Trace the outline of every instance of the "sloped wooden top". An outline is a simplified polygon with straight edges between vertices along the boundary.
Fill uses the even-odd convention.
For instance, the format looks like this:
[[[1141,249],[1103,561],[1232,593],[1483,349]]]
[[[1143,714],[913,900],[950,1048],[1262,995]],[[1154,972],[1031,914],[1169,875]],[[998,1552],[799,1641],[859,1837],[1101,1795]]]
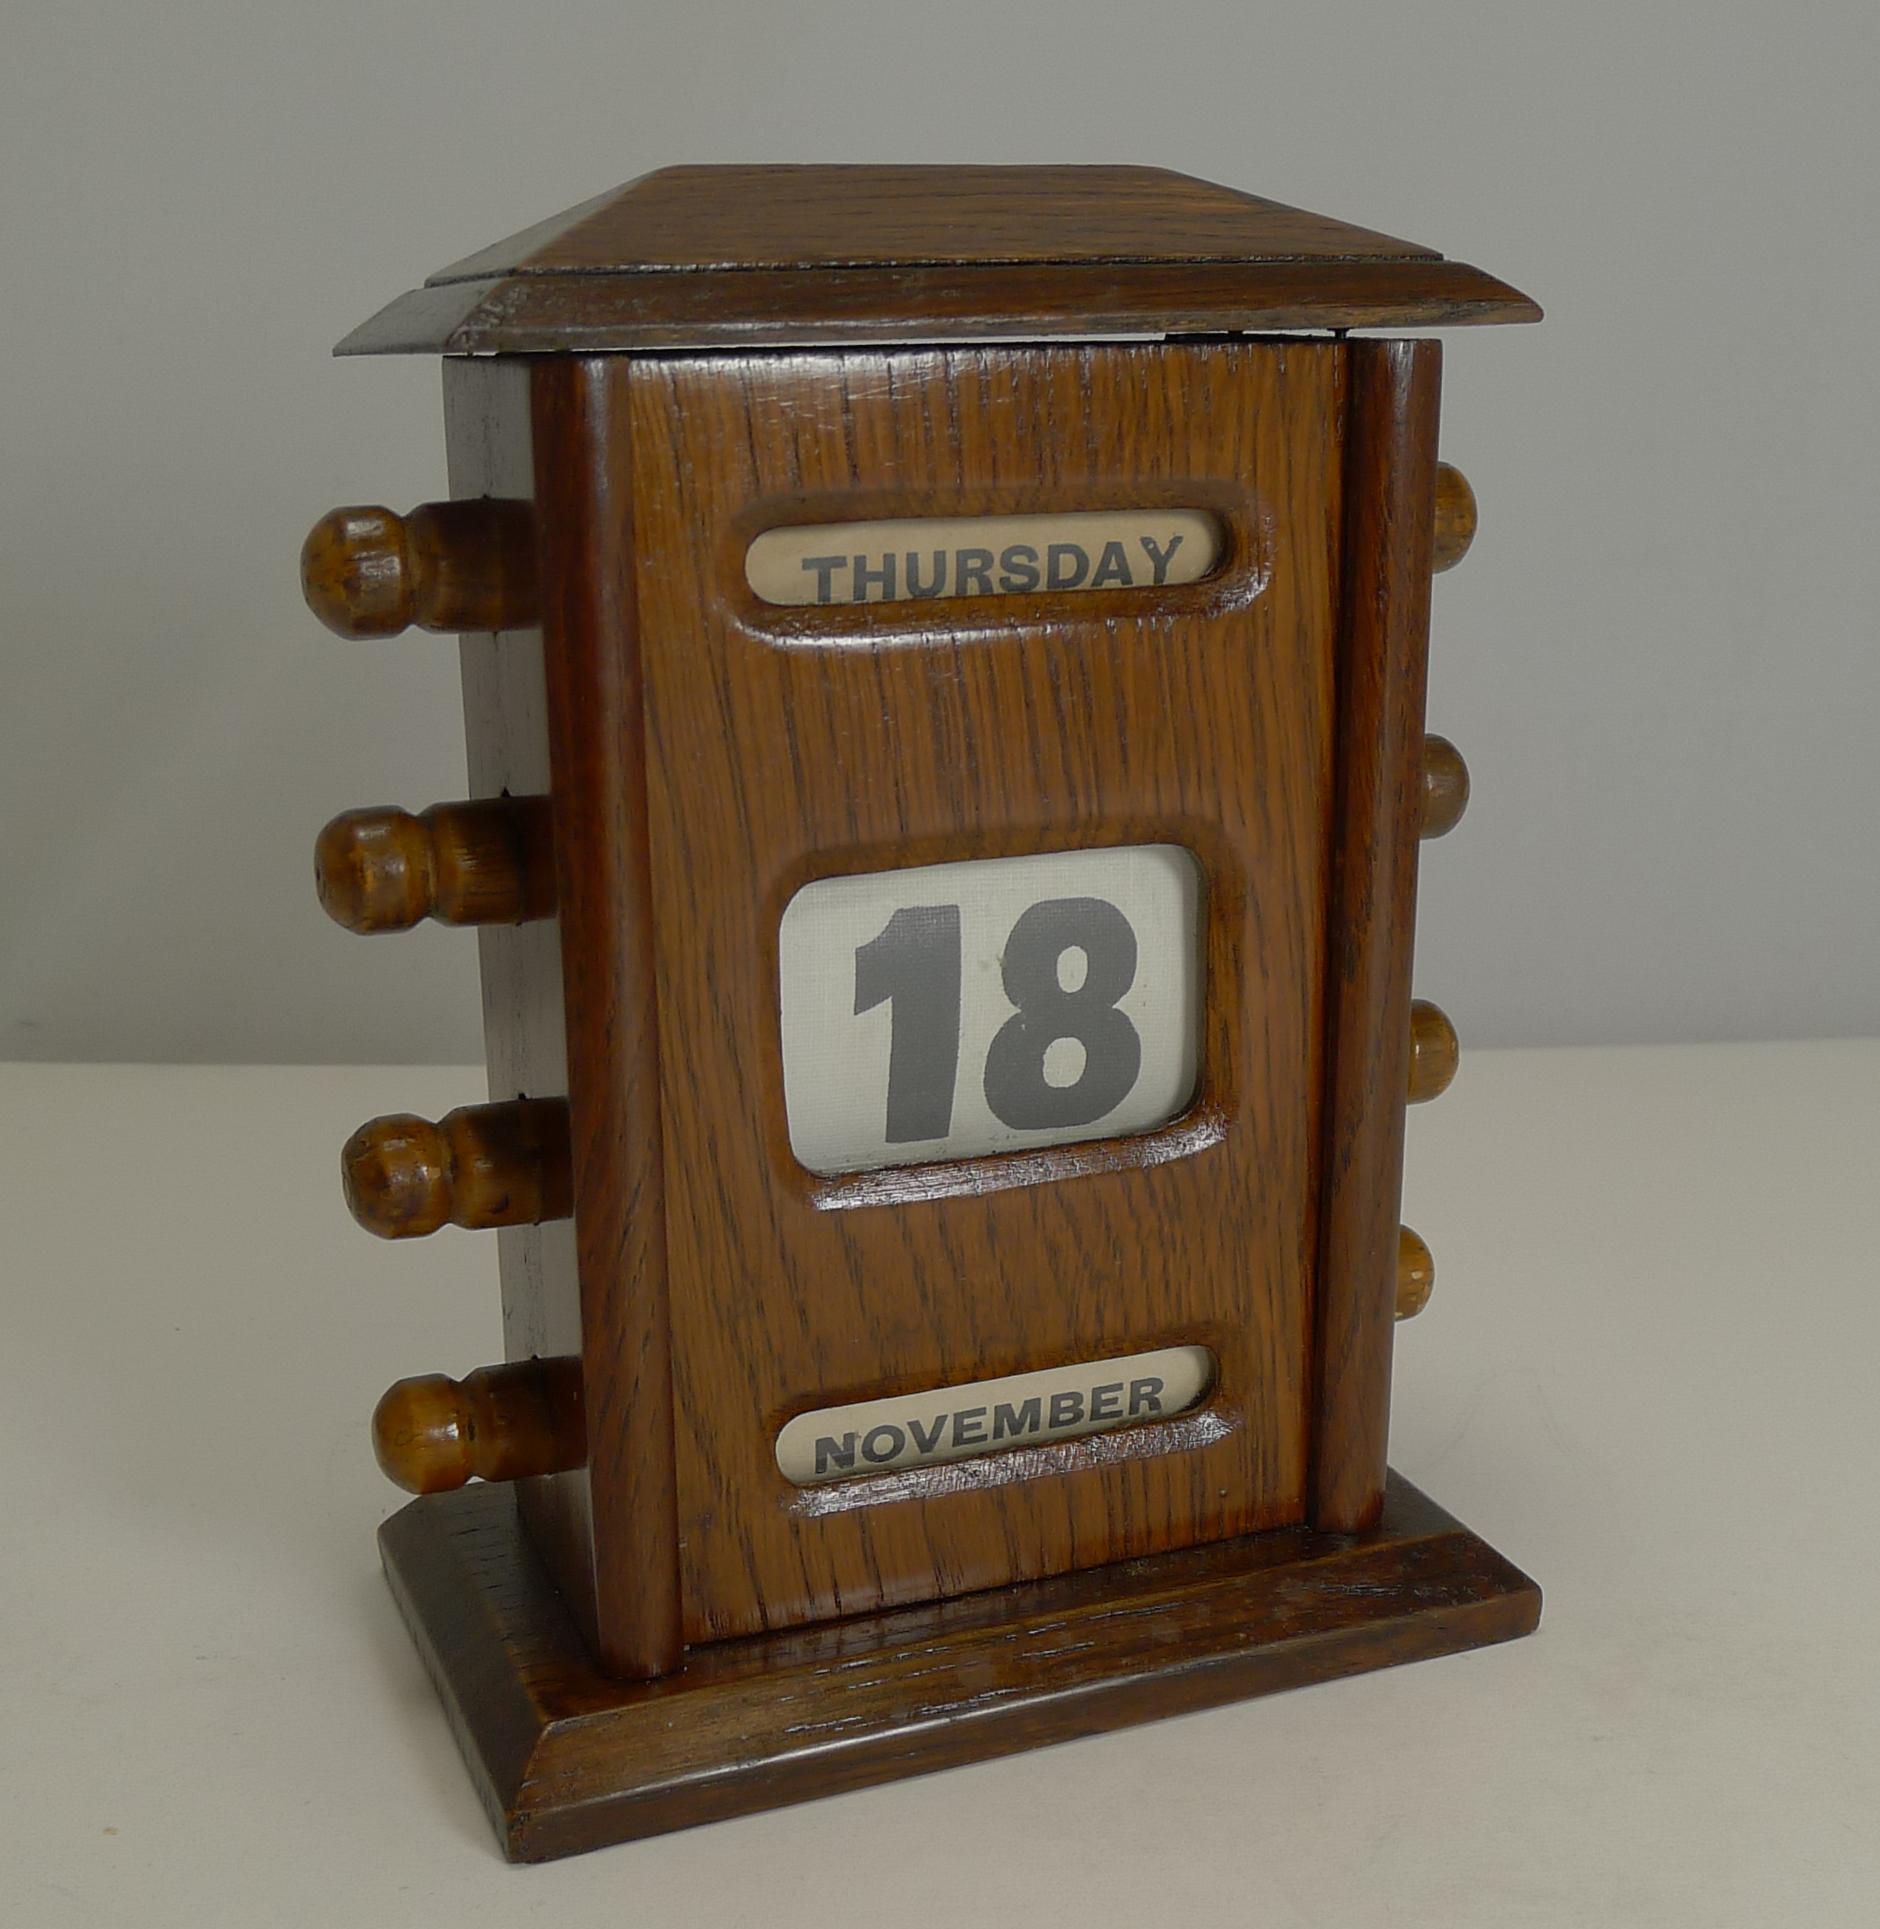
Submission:
[[[1165,170],[1130,166],[688,166],[651,173],[443,269],[349,335],[336,352],[540,352],[1304,328],[1378,327],[1538,319],[1538,307],[1503,282],[1414,244]]]

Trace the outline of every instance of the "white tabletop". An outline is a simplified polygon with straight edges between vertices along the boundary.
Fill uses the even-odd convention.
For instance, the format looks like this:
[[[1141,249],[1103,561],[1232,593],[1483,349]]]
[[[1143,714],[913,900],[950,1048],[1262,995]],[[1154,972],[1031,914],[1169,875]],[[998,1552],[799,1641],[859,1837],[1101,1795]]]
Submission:
[[[1450,1095],[1412,1114],[1405,1214],[1438,1257],[1432,1306],[1399,1336],[1393,1464],[1542,1582],[1547,1606],[1536,1638],[523,1870],[504,1865],[377,1568],[373,1529],[401,1500],[374,1469],[365,1424],[379,1392],[402,1374],[466,1370],[500,1353],[492,1244],[474,1233],[385,1246],[354,1229],[338,1199],[336,1149],[353,1125],[381,1110],[441,1111],[483,1095],[473,1070],[0,1067],[0,1209],[6,1309],[0,1414],[0,1919],[25,1925],[372,1925],[1069,1923],[1494,1925],[1871,1925],[1880,1918],[1880,1642],[1875,1635],[1880,1313],[1880,1043],[1470,1054]]]

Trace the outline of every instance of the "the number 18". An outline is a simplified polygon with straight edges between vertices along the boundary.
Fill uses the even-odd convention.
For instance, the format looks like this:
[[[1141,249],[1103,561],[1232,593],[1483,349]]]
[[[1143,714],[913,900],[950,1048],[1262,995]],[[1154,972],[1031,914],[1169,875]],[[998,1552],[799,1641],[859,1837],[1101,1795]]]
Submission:
[[[1120,1105],[1136,1083],[1143,1055],[1140,1035],[1118,1005],[1136,980],[1137,934],[1118,906],[1096,897],[1064,897],[1035,902],[1014,923],[999,961],[1004,992],[1014,1009],[988,1047],[983,1073],[985,1103],[1001,1122],[1016,1130],[1075,1128],[1093,1123]],[[894,1144],[945,1138],[950,1132],[960,1056],[962,976],[960,906],[956,903],[903,907],[876,936],[855,950],[855,1014],[891,1004],[891,1033],[885,1138]],[[1080,1050],[1053,1050],[1068,1040]]]

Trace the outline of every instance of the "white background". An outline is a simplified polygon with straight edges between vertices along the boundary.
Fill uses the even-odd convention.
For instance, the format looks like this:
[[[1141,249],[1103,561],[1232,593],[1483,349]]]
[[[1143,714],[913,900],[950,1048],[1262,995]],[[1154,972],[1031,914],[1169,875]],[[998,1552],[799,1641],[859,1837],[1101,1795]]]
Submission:
[[[0,1056],[463,1061],[479,1051],[473,943],[439,927],[364,943],[325,923],[308,879],[312,834],[338,808],[461,795],[463,763],[453,644],[425,637],[345,646],[300,609],[295,560],[306,527],[339,501],[411,506],[444,488],[437,367],[423,360],[330,363],[339,335],[436,266],[659,163],[714,160],[1129,160],[1166,164],[1420,240],[1503,275],[1543,301],[1544,326],[1452,333],[1444,439],[1483,501],[1476,552],[1436,586],[1431,721],[1461,744],[1477,782],[1470,818],[1425,864],[1417,989],[1448,1007],[1468,1044],[1880,1032],[1874,517],[1880,497],[1880,248],[1875,248],[1880,10],[1869,0],[1587,0],[1510,8],[1499,0],[1050,4],[593,0],[169,0],[8,7],[0,109]]]

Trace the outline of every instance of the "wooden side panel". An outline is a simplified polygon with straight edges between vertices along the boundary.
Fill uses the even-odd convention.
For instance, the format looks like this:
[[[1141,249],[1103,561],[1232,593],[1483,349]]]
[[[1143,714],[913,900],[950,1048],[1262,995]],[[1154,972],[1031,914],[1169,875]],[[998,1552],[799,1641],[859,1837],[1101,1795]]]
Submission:
[[[608,1673],[641,1678],[672,1669],[681,1657],[657,1028],[643,758],[643,687],[633,571],[632,453],[621,365],[560,359],[533,365],[532,415],[562,966],[565,989],[574,1215],[593,1515],[599,1660]]]
[[[1367,341],[1350,344],[1351,391],[1345,471],[1345,574],[1338,661],[1338,798],[1330,964],[1328,1071],[1311,1520],[1322,1531],[1361,1531],[1376,1524],[1384,1499],[1410,1024],[1410,970],[1422,804],[1421,755],[1425,698],[1441,348],[1433,341]]]
[[[560,929],[553,920],[478,930],[490,1098],[552,1097],[568,1091]],[[471,797],[547,795],[551,785],[542,631],[531,629],[463,636],[460,647],[469,785]],[[443,368],[450,487],[454,496],[529,501],[535,494],[528,365],[518,360],[452,359]],[[567,1221],[497,1231],[506,1360],[578,1356],[582,1347],[580,1291],[573,1225]],[[591,1643],[597,1634],[592,1508],[587,1471],[583,1469],[518,1483],[520,1516]]]
[[[710,1639],[929,1598],[1301,1521],[1306,1506],[1332,728],[1332,659],[1343,445],[1343,345],[1245,343],[633,359],[592,379],[628,386],[648,718],[648,769],[687,1638]],[[1187,845],[1206,873],[1201,1091],[1190,1113],[1140,1138],[824,1181],[794,1163],[786,1137],[778,1032],[777,921],[795,889],[817,875],[1140,841]],[[743,549],[760,525],[876,515],[967,514],[1125,505],[1145,494],[1216,506],[1231,536],[1228,575],[1171,592],[958,599],[942,605],[766,610],[744,588]],[[1186,1342],[1213,1347],[1220,1375],[1204,1410],[1161,1426],[798,1491],[772,1457],[776,1429],[805,1409]]]

